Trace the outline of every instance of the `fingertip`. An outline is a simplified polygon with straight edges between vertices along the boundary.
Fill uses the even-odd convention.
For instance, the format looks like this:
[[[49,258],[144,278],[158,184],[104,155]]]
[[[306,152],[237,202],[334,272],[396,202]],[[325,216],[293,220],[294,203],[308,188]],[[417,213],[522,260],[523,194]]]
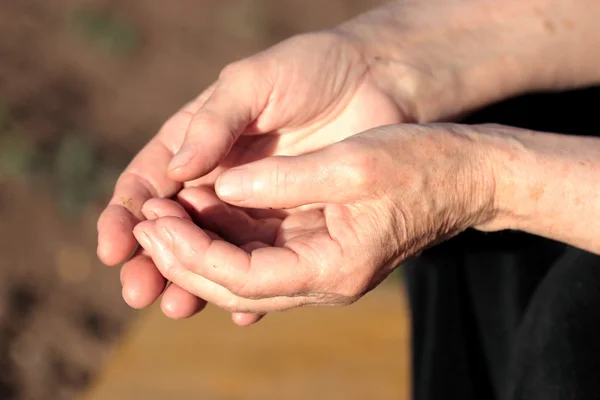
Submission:
[[[98,238],[97,255],[101,262],[108,266],[115,266],[127,260],[135,250],[137,246],[137,242],[132,232],[133,228],[137,221],[128,211],[121,207],[109,206],[102,214],[99,219],[97,224]]]
[[[217,166],[219,161],[214,162],[209,164],[206,161],[200,160],[196,162],[192,161],[189,163],[167,171],[167,174],[169,178],[177,182],[187,182],[195,180],[207,175],[213,171]]]
[[[121,269],[122,295],[126,303],[133,308],[137,309],[141,309],[149,306],[156,301],[164,290],[166,285],[166,280],[160,273],[150,258],[146,256],[137,256],[126,263]]]
[[[181,174],[182,169],[184,174],[196,157],[197,153],[197,146],[188,143],[183,145],[177,153],[172,158],[168,165],[168,170],[169,174]]]
[[[175,284],[171,284],[164,292],[161,302],[161,309],[164,315],[171,319],[177,320],[189,318],[203,310],[207,302],[186,291]]]
[[[237,313],[232,313],[232,321],[237,325],[241,327],[248,327],[255,324],[261,320],[266,314],[259,314]]]
[[[136,289],[132,289],[125,285],[123,285],[122,290],[122,297],[127,305],[134,309],[143,309],[151,304],[145,304],[140,301],[141,297],[139,293]]]
[[[199,207],[206,204],[211,205],[219,204],[219,200],[214,191],[210,188],[203,186],[190,186],[192,187],[187,187],[181,190],[177,195],[178,204],[182,204],[183,207],[188,206],[191,208],[201,208]]]
[[[218,104],[214,102],[211,106],[207,104],[199,110],[190,121],[186,131],[183,145],[170,161],[167,170],[168,177],[179,182],[191,181],[206,175],[216,168],[219,164],[228,154],[235,141],[247,126],[249,122],[245,116],[241,120],[231,108],[231,104]]]
[[[106,266],[113,267],[118,265],[124,262],[133,254],[137,247],[138,243],[134,236],[132,234],[128,236],[122,236],[119,241],[109,242],[103,241],[100,238],[97,248],[96,253],[99,260]]]
[[[140,222],[133,227],[132,232],[133,232],[133,236],[139,240],[140,239],[140,235],[144,233],[150,232],[156,223],[157,220],[146,220],[141,222]]]
[[[217,165],[220,160],[214,154],[208,157],[206,155],[198,156],[195,155],[190,157],[189,152],[191,150],[185,150],[183,149],[175,155],[168,167],[167,172],[168,177],[173,180],[179,182],[188,182],[203,177],[212,171]],[[187,146],[191,148],[196,146]]]
[[[154,198],[145,202],[142,208],[142,212],[147,220],[155,220],[159,218],[170,216],[191,220],[191,218],[185,209],[178,203],[170,199]]]
[[[160,199],[153,198],[148,200],[142,205],[141,211],[144,217],[148,220],[152,220],[157,219],[160,217],[156,211],[157,205],[156,206],[155,202]]]
[[[106,250],[104,244],[99,237],[96,252],[97,257],[101,263],[107,266],[112,267],[118,265],[120,262],[118,258],[114,256],[112,252]]]

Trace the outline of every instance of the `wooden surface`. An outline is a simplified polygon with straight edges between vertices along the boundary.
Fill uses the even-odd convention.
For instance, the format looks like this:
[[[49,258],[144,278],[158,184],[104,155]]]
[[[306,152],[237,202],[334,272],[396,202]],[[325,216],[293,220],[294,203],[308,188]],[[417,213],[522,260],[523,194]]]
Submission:
[[[353,306],[344,308],[307,308],[269,315],[259,325],[249,328],[239,328],[233,325],[225,312],[210,307],[197,317],[183,321],[169,321],[155,306],[144,313],[115,350],[104,372],[83,400],[156,399],[194,399],[223,400],[254,399],[258,400],[333,399],[409,399],[409,347],[408,314],[402,287],[395,282],[388,282],[369,294]]]

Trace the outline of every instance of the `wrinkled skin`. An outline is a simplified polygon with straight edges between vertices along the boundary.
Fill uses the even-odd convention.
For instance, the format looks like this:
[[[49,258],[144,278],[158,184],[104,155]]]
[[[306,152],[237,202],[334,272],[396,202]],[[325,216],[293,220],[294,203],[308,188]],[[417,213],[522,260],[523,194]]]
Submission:
[[[152,258],[161,274],[184,289],[223,308],[236,313],[263,313],[307,305],[347,305],[353,303],[383,280],[399,263],[430,245],[485,220],[489,215],[494,191],[471,178],[478,172],[486,173],[479,161],[482,154],[460,130],[438,126],[393,125],[374,129],[354,136],[313,153],[295,157],[270,157],[225,172],[216,183],[216,193],[233,206],[256,208],[297,208],[281,220],[271,219],[250,235],[233,233],[226,242],[200,228],[183,215],[168,216],[138,224],[134,231],[140,243]],[[217,231],[232,232],[229,222],[244,218],[244,210],[222,204],[212,220]],[[220,199],[204,189],[190,188],[181,192],[193,212],[203,212],[193,205],[218,204]],[[177,202],[157,199],[152,201],[154,208],[177,209]]]
[[[133,234],[133,226],[146,219],[141,207],[151,198],[171,198],[183,188],[203,187],[210,189],[219,175],[230,168],[252,161],[275,155],[297,155],[316,150],[354,134],[376,126],[402,122],[403,117],[394,103],[374,82],[358,48],[341,33],[328,31],[294,37],[250,58],[232,64],[224,69],[217,82],[171,118],[135,158],[118,180],[112,200],[101,216],[98,225],[99,236],[98,255],[105,264],[114,265],[124,262],[138,244]],[[205,302],[174,284],[166,286],[167,282],[144,251],[140,251],[122,266],[123,297],[131,307],[142,308],[152,304],[162,293],[162,310],[173,319],[189,317],[202,309]],[[267,233],[280,223],[281,212],[248,212],[241,210],[245,223],[226,236],[235,243],[257,241],[270,244],[271,233],[264,234],[256,225],[266,226]],[[172,156],[182,148],[191,149],[192,156],[185,166],[177,168],[178,158]],[[259,316],[235,314],[234,321],[242,326],[257,322]],[[189,192],[183,190],[178,196],[184,205]],[[205,209],[216,200],[202,205],[196,204],[196,209]]]

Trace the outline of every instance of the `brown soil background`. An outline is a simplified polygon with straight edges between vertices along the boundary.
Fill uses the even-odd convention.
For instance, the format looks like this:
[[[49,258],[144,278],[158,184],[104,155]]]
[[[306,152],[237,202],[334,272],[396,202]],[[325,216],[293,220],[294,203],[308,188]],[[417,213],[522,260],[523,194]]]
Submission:
[[[342,385],[361,380],[361,371],[366,371],[363,387],[389,382],[388,392],[373,391],[373,398],[398,398],[406,389],[406,371],[392,370],[406,368],[406,312],[397,282],[377,290],[366,304],[342,311],[304,311],[287,320],[280,319],[246,331],[235,329],[215,310],[184,323],[172,323],[152,310],[146,314],[132,311],[122,302],[117,269],[104,268],[95,258],[96,220],[120,170],[171,113],[210,83],[226,63],[247,56],[295,33],[331,26],[383,1],[318,0],[143,0],[0,0],[0,240],[0,399],[72,399],[93,387],[110,387],[124,362],[130,374],[145,365],[134,357],[127,365],[132,346],[149,357],[162,355],[160,340],[170,342],[168,337],[209,328],[216,337],[233,334],[236,355],[250,347],[240,341],[247,334],[276,365],[289,365],[290,384],[281,383],[279,392],[254,390],[263,398],[286,398],[285,387],[297,394],[301,383],[310,385],[318,374],[308,362],[293,362],[303,351],[325,357],[330,344],[338,343],[341,333],[377,325],[375,332],[395,332],[395,336],[379,340],[349,333],[337,354],[352,355],[333,360],[329,367],[353,365],[353,376],[330,375],[329,386],[317,389],[326,398],[350,398],[351,387]],[[143,370],[128,380],[130,387],[116,386],[97,398],[119,398],[118,393],[149,398]],[[251,377],[258,367],[231,359],[239,379],[225,368],[215,368],[225,385]],[[163,376],[163,390],[189,398],[206,397],[181,388],[182,380],[169,380],[169,373]],[[189,347],[180,346],[171,359],[159,362],[177,364],[195,343],[181,339]],[[274,336],[288,338],[275,349],[297,348],[289,353],[268,350]],[[191,370],[206,367],[206,359],[199,360],[186,365]],[[209,397],[217,399],[247,398],[241,388],[231,397]],[[143,330],[144,323],[163,334],[151,336]],[[378,301],[392,303],[383,314]],[[222,343],[212,345],[214,361]],[[381,374],[377,373],[377,360],[381,360]],[[388,316],[397,310],[397,319]],[[303,398],[316,398],[308,392]]]

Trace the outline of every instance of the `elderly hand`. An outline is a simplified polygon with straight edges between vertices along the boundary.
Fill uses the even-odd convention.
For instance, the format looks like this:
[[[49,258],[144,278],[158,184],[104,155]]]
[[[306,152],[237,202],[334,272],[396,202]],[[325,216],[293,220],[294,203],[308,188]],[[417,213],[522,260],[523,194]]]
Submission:
[[[296,36],[263,52],[232,64],[224,69],[217,82],[169,120],[122,174],[116,186],[113,198],[98,222],[98,255],[106,265],[123,263],[136,248],[137,242],[132,232],[138,222],[146,219],[141,207],[150,198],[171,198],[184,187],[211,188],[219,175],[230,168],[275,155],[298,155],[317,150],[357,133],[381,125],[412,121],[423,122],[453,118],[489,103],[526,91],[573,87],[597,78],[598,70],[589,50],[598,36],[593,34],[597,25],[591,8],[597,7],[598,1],[586,0],[576,7],[558,0],[507,1],[499,2],[472,0],[432,0],[428,1],[395,1],[330,30]],[[174,284],[165,289],[167,282],[144,252],[139,252],[122,267],[123,297],[132,307],[147,307],[163,294],[162,305],[166,314],[175,318],[192,316],[205,303]],[[228,237],[230,241],[254,239],[263,240],[280,221],[276,218],[265,224],[261,219],[280,215],[236,209],[244,213],[242,225],[250,230]],[[256,316],[238,316],[250,323]],[[589,55],[587,64],[581,64],[582,55]],[[561,19],[582,22],[572,26]],[[207,200],[211,194],[204,193],[200,198]],[[550,28],[554,34],[540,34]],[[195,203],[205,211],[207,205]],[[211,224],[207,217],[200,222]]]
[[[228,170],[216,182],[216,194],[229,205],[229,213],[219,212],[234,219],[242,212],[240,208],[300,208],[269,229],[273,235],[271,243],[252,241],[239,245],[216,238],[185,218],[164,217],[138,224],[133,232],[164,277],[186,290],[232,312],[260,313],[307,305],[346,305],[355,301],[378,284],[402,261],[434,243],[475,225],[485,223],[493,213],[493,186],[484,146],[468,128],[450,125],[399,125],[377,128],[351,137],[318,151],[295,157],[272,157]],[[206,196],[199,203],[219,203],[209,192],[194,190],[186,195],[193,205],[195,196]],[[234,234],[241,224],[229,225],[225,219],[216,218],[216,228]],[[152,200],[161,207],[175,207],[175,202],[164,200]]]
[[[150,198],[170,198],[184,187],[211,187],[220,173],[234,166],[273,155],[300,154],[314,150],[374,126],[402,122],[402,116],[398,108],[388,96],[376,86],[358,49],[343,33],[329,31],[294,37],[266,51],[226,67],[215,84],[165,124],[159,133],[138,155],[120,177],[110,204],[103,213],[98,224],[99,237],[98,252],[100,259],[109,266],[121,263],[133,252],[137,244],[132,232],[135,225],[146,218],[140,207]],[[175,318],[189,317],[203,307],[204,302],[184,292],[175,284],[165,289],[166,281],[144,253],[139,253],[124,265],[122,273],[123,296],[130,305],[139,308],[148,306],[163,293],[162,307],[166,314]],[[254,317],[235,316],[243,324],[251,323]],[[187,180],[203,177],[194,181]]]

